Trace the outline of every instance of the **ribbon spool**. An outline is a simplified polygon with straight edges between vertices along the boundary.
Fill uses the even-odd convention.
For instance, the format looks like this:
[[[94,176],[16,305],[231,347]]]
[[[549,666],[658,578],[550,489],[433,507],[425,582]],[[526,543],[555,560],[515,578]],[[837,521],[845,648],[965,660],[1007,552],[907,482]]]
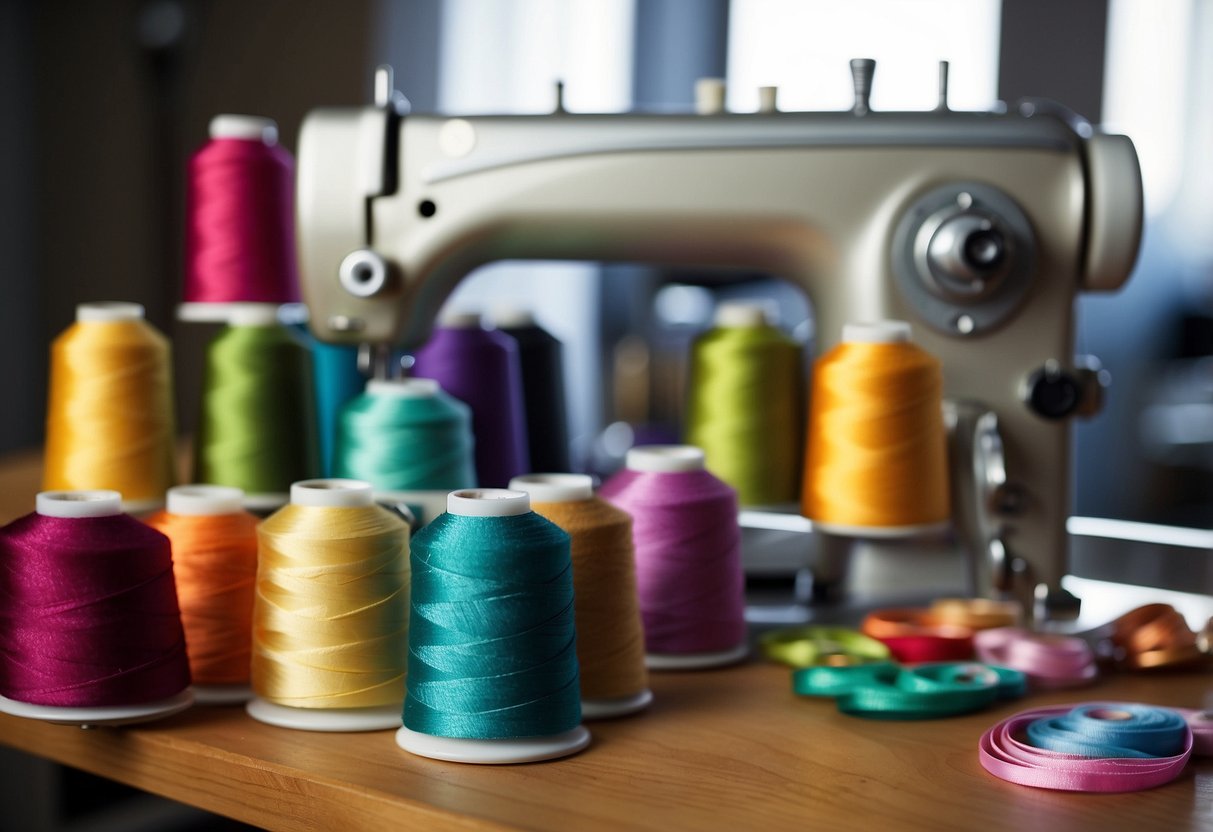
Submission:
[[[978,630],[1018,626],[1022,617],[1022,606],[1016,601],[1002,601],[980,598],[943,598],[933,602],[929,609],[929,618],[934,624],[963,627]]]
[[[1190,629],[1183,615],[1167,604],[1148,604],[1130,611],[1111,623],[1111,641],[1114,646],[1118,663],[1127,669],[1141,670],[1182,667],[1200,663],[1206,658],[1198,643],[1198,635]]]
[[[282,727],[313,731],[342,732],[381,730],[397,726],[403,694],[409,589],[408,526],[396,515],[375,505],[370,485],[356,480],[308,480],[291,485],[291,503],[259,525],[259,562],[254,611],[252,681],[256,697],[248,703],[247,712],[260,721]]]
[[[978,658],[985,662],[1010,667],[1024,672],[1035,688],[1060,688],[1080,686],[1093,682],[1098,673],[1094,655],[1088,644],[1080,638],[1049,634],[1031,633],[1018,628],[1006,627],[980,631],[974,635],[974,645]]]
[[[35,512],[0,528],[0,695],[0,712],[62,724],[117,725],[160,719],[188,708],[193,702],[185,644],[173,580],[169,539],[121,512],[121,496],[113,490],[39,492]]]
[[[445,394],[435,380],[422,378],[368,381],[365,393],[349,403],[341,412],[336,443],[335,468],[337,476],[369,481],[380,497],[409,505],[427,522],[444,512],[448,492],[476,486],[470,411],[465,404]]]
[[[795,668],[818,666],[847,666],[890,661],[891,651],[881,642],[850,629],[834,627],[811,626],[775,630],[764,634],[759,641],[760,650],[767,659],[783,663]]]
[[[144,308],[136,303],[104,302],[78,305],[75,323],[52,343],[50,384],[43,486],[47,490],[116,490],[125,497],[124,509],[135,512],[159,508],[165,492],[175,481],[174,438],[170,350],[168,339],[144,320]]]
[[[938,360],[910,342],[910,325],[900,321],[884,321],[867,324],[849,324],[843,327],[842,342],[816,361],[812,379],[801,512],[824,532],[855,537],[890,537],[929,533],[948,527],[950,513],[945,428],[942,416],[942,371]]]
[[[698,338],[692,347],[688,398],[687,441],[704,449],[708,470],[736,489],[741,507],[795,503],[799,496],[804,384],[801,347],[769,322],[761,305],[749,303],[722,303],[716,312],[715,327]]]
[[[648,668],[659,670],[689,670],[723,666],[741,661],[748,653],[744,615],[744,575],[741,562],[736,492],[705,470],[703,450],[690,446],[644,446],[628,450],[625,468],[603,485],[599,495],[633,516],[638,595],[644,626]]]
[[[527,493],[501,489],[477,489],[452,492],[448,497],[448,511],[414,537],[412,561],[414,576],[409,647],[409,675],[403,725],[396,734],[398,746],[416,755],[458,762],[488,764],[531,762],[561,757],[580,751],[589,743],[590,734],[581,724],[578,671],[575,647],[572,570],[569,535],[531,510]]]
[[[299,301],[294,222],[294,160],[277,142],[277,127],[273,120],[251,116],[218,115],[209,124],[209,141],[190,160],[188,174],[184,303],[178,307],[178,319],[185,321],[225,322],[234,303],[285,304]]]
[[[172,545],[174,572],[196,701],[201,704],[228,704],[245,702],[253,695],[249,683],[253,602],[257,565],[257,518],[242,509],[244,495],[240,489],[214,485],[183,485],[168,490],[165,510],[143,520],[146,524],[168,537]]]
[[[246,492],[246,506],[256,509],[275,509],[284,505],[290,484],[315,475],[319,468],[310,374],[310,359],[306,349],[297,343],[286,328],[278,323],[277,307],[267,304],[231,304],[228,310],[229,325],[208,346],[196,456],[196,480],[238,488]]]
[[[443,314],[429,342],[415,354],[414,376],[435,379],[443,390],[470,407],[475,441],[476,480],[481,486],[502,487],[513,477],[526,473],[530,469],[526,427],[526,417],[518,346],[503,332],[482,329],[478,313],[455,313]]]
[[[973,630],[967,627],[936,623],[929,610],[911,609],[888,609],[873,612],[866,616],[861,625],[861,632],[884,643],[898,661],[909,663],[932,661],[961,661],[970,659],[974,656]]]
[[[905,668],[887,662],[845,667],[818,666],[799,669],[793,672],[793,691],[800,696],[834,698],[841,713],[874,719],[907,720],[941,718],[980,710],[1000,699],[1016,698],[1024,694],[1026,684],[1023,674],[1011,669],[972,663],[932,663]]]
[[[981,738],[978,757],[983,768],[1000,779],[1033,787],[1056,790],[1112,793],[1138,791],[1162,785],[1179,777],[1194,749],[1193,731],[1183,715],[1171,709],[1127,703],[1092,703],[1084,705],[1042,708],[1019,713],[993,726]]]
[[[563,350],[561,342],[539,325],[530,313],[514,309],[496,311],[493,316],[495,326],[515,341],[518,347],[525,406],[527,434],[531,469],[535,471],[565,471],[570,469],[567,407],[564,378]]]
[[[652,701],[645,664],[644,641],[637,596],[631,516],[593,496],[591,477],[579,474],[536,474],[513,478],[509,488],[529,494],[533,510],[566,531],[571,537],[578,661],[580,673],[582,715],[586,719],[611,718],[630,714],[646,708]]]

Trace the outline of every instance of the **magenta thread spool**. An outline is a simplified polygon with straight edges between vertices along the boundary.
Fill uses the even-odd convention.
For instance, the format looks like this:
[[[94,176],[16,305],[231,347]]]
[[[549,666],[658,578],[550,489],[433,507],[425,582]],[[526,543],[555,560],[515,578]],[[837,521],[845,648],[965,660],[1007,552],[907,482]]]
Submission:
[[[748,654],[744,607],[744,575],[740,555],[737,492],[705,470],[703,450],[691,445],[639,446],[628,451],[625,467],[600,489],[600,496],[633,515],[638,591],[645,634],[647,665],[656,671],[710,668],[738,662]]]
[[[62,724],[115,725],[153,720],[182,711],[193,703],[189,669],[172,568],[169,538],[122,513],[118,491],[53,491],[37,494],[36,511],[0,528],[0,694],[0,712]]]

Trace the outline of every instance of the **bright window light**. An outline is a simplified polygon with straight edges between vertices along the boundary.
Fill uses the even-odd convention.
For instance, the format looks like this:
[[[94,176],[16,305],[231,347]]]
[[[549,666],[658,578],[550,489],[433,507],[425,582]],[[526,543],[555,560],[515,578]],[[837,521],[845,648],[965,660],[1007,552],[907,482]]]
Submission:
[[[988,110],[996,103],[1001,0],[847,0],[733,0],[730,15],[728,72],[730,109],[744,111],[757,109],[759,86],[778,86],[781,110],[846,110],[853,105],[853,90],[848,61],[853,58],[871,58],[878,61],[871,102],[874,110],[929,110],[936,106],[938,61],[950,61],[950,107],[965,110]]]

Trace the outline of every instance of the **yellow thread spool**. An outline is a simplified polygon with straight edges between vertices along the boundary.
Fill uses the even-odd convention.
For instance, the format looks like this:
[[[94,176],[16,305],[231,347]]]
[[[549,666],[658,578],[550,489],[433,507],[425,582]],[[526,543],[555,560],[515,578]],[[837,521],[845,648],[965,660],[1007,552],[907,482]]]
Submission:
[[[43,490],[115,490],[122,494],[126,511],[152,508],[163,501],[165,492],[175,481],[173,408],[168,339],[144,320],[144,308],[137,303],[85,303],[77,307],[76,322],[52,342]]]
[[[824,531],[859,536],[908,534],[936,528],[947,523],[950,514],[945,429],[942,414],[942,370],[938,360],[910,342],[910,326],[903,322],[885,321],[872,324],[852,324],[844,327],[842,342],[817,361],[813,373],[802,504],[802,512]]]
[[[291,485],[291,502],[259,525],[259,560],[253,619],[252,687],[257,696],[249,705],[248,712],[259,720],[286,727],[325,731],[378,730],[398,726],[404,697],[409,606],[408,527],[400,518],[374,504],[370,485],[356,480],[308,480]]]
[[[587,719],[618,717],[644,709],[652,700],[645,660],[645,647],[637,593],[631,515],[594,496],[590,476],[577,474],[536,474],[512,478],[508,488],[529,493],[533,511],[556,524],[570,535],[575,599],[575,619],[583,717]]]

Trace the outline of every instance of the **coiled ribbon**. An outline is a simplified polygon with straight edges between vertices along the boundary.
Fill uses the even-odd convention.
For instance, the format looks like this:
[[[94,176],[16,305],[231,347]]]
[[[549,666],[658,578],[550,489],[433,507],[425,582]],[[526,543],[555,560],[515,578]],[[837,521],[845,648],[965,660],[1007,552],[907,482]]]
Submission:
[[[964,661],[972,658],[974,653],[972,628],[945,624],[937,624],[928,610],[912,609],[889,609],[872,612],[864,620],[860,628],[863,633],[884,643],[898,661],[909,663],[932,661]]]
[[[979,762],[988,772],[1006,781],[1046,789],[1104,793],[1138,791],[1161,785],[1178,777],[1194,750],[1194,732],[1189,721],[1193,712],[1182,714],[1176,710],[1129,703],[1092,703],[1084,705],[1042,708],[1023,712],[992,726],[980,739]],[[1208,752],[1210,734],[1202,727],[1202,749]]]
[[[1198,644],[1198,635],[1190,629],[1183,615],[1168,604],[1149,604],[1136,608],[1111,622],[1111,641],[1114,646],[1118,663],[1127,668],[1138,670],[1191,665],[1202,661],[1205,657]]]
[[[850,629],[836,627],[810,626],[776,630],[764,634],[759,641],[760,650],[767,659],[795,667],[830,666],[845,666],[889,661],[891,657],[890,649],[881,642]]]
[[[843,667],[820,666],[804,668],[793,673],[793,691],[798,695],[834,698],[840,711],[851,715],[877,719],[905,720],[937,718],[978,711],[1000,699],[1018,698],[1026,691],[1026,680],[1022,673],[1011,669],[973,663],[934,663],[902,668],[889,662]]]
[[[1048,634],[1031,633],[1018,628],[1002,627],[979,632],[974,635],[974,644],[979,660],[1022,670],[1034,686],[1044,688],[1072,687],[1086,684],[1095,679],[1098,673],[1093,652],[1087,643],[1079,638]]]

